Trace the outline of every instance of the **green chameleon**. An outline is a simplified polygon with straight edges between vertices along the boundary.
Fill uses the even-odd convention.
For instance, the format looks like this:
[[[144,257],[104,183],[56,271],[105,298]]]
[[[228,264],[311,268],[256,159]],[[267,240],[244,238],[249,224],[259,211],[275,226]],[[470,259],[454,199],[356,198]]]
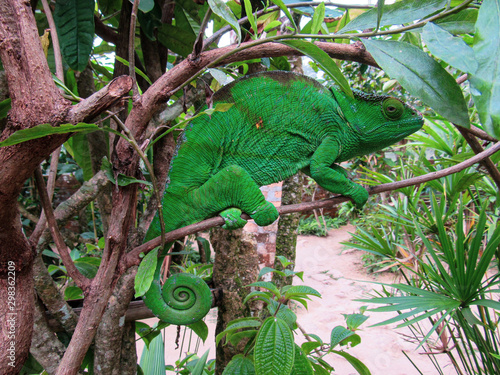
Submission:
[[[421,128],[423,124],[422,115],[396,98],[355,92],[352,98],[341,92],[324,87],[316,81],[305,76],[287,72],[266,72],[244,77],[227,85],[213,95],[212,103],[234,103],[228,111],[197,117],[186,128],[182,135],[169,172],[169,179],[162,203],[166,232],[218,215],[225,219],[224,229],[241,228],[247,222],[239,216],[244,211],[260,226],[270,225],[278,218],[278,212],[272,203],[266,201],[259,187],[283,180],[302,170],[328,191],[349,197],[360,208],[368,200],[368,193],[363,187],[349,180],[346,172],[338,163],[379,150],[397,142]],[[160,280],[161,255],[152,285],[143,298],[145,303],[157,317],[173,324],[190,324],[204,317],[212,304],[210,290],[202,280],[187,274],[178,274],[170,277],[162,288]],[[147,234],[146,241],[160,235],[159,220],[156,216]],[[200,289],[201,297],[195,301],[186,301],[189,293],[197,294],[196,290],[185,291],[195,284],[193,289]],[[183,299],[177,307],[174,294]]]

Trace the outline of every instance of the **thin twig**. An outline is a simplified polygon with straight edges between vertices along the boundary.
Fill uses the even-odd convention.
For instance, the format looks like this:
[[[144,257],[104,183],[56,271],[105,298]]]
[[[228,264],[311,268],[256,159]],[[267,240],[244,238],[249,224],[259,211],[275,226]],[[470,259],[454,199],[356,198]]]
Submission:
[[[132,146],[144,163],[150,175],[152,186],[153,184],[153,190],[156,197],[157,203],[157,207],[159,214],[160,227],[161,235],[161,242],[160,244],[163,249],[165,242],[165,225],[163,215],[161,194],[159,191],[157,182],[152,165],[150,164],[149,160],[140,147],[137,143],[132,133],[120,119],[115,115],[113,118],[125,134],[127,136],[127,140]]]
[[[192,59],[196,59],[202,51],[203,49],[203,39],[205,32],[205,30],[212,14],[212,11],[209,7],[208,9],[201,24],[197,38],[194,44],[192,54],[190,58]]]
[[[500,151],[500,142],[497,142],[489,148],[469,159],[451,167],[401,181],[383,184],[368,189],[369,196],[395,190],[410,186],[417,185],[453,174],[461,171]],[[313,202],[309,202],[278,207],[277,209],[280,215],[297,212],[308,211],[320,208],[331,207],[350,200],[350,198],[339,195],[334,197]],[[225,222],[222,217],[218,216],[191,225],[168,232],[165,236],[165,241],[170,242],[196,232],[206,230],[216,226],[222,226]],[[160,245],[161,239],[158,237],[147,242],[135,248],[124,257],[120,267],[124,270],[134,265],[140,264],[141,259],[139,254],[148,252]],[[243,214],[241,218],[249,219],[249,215]]]
[[[44,210],[48,225],[60,256],[67,271],[69,276],[74,280],[78,287],[80,287],[85,292],[90,284],[90,280],[79,272],[70,256],[68,249],[60,232],[52,208],[51,203],[48,196],[46,187],[40,167],[35,170],[35,181],[40,197],[40,201]]]
[[[130,23],[129,38],[128,56],[129,62],[129,74],[133,80],[133,84],[132,88],[133,92],[133,98],[135,99],[139,97],[137,82],[135,71],[135,32],[137,19],[137,15],[139,7],[140,0],[135,0],[132,7]]]

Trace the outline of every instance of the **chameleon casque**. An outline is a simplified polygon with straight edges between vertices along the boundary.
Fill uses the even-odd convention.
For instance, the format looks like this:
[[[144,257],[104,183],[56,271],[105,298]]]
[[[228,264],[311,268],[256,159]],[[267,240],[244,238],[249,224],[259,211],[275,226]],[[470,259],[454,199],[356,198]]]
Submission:
[[[212,98],[213,103],[234,103],[229,110],[198,117],[188,124],[179,140],[176,154],[171,163],[169,178],[162,202],[166,232],[218,215],[225,219],[225,229],[239,229],[247,222],[239,217],[244,211],[260,226],[269,225],[278,218],[278,212],[272,203],[266,201],[258,187],[283,180],[302,170],[328,191],[350,197],[359,208],[368,200],[368,193],[363,187],[349,180],[346,172],[338,163],[379,150],[399,141],[422,127],[423,119],[417,111],[395,98],[354,92],[354,98],[333,89],[327,88],[311,78],[288,72],[274,71],[247,76],[228,84],[214,94]],[[190,324],[204,317],[212,306],[211,293],[203,280],[187,274],[177,274],[169,278],[162,288],[160,281],[160,269],[164,254],[159,259],[153,283],[144,297],[145,303],[157,317],[173,324]],[[148,231],[146,241],[160,235],[159,220],[156,216]],[[196,294],[199,287],[201,295],[194,303],[185,301],[190,293]],[[177,297],[183,301],[174,302]]]

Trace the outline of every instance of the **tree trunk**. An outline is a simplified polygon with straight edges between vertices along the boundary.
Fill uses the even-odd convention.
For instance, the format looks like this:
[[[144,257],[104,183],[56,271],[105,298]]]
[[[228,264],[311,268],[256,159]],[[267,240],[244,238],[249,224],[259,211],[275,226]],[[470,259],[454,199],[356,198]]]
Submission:
[[[230,231],[219,228],[213,228],[211,234],[211,240],[214,248],[215,258],[213,277],[215,287],[222,289],[221,298],[218,302],[218,313],[216,335],[225,329],[229,321],[250,315],[250,308],[242,302],[250,290],[244,286],[256,281],[258,274],[258,261],[255,238],[251,234],[243,233],[243,229]],[[220,375],[233,356],[242,352],[245,344],[244,339],[236,348],[230,344],[224,345],[220,344],[216,350],[216,375]]]
[[[299,222],[299,212],[286,215],[282,215],[279,219],[276,240],[276,256],[283,256],[293,263],[286,268],[293,270],[295,266],[297,234],[297,230]],[[282,187],[282,195],[281,204],[285,205],[301,203],[302,197],[302,186],[299,172],[284,181]],[[293,277],[284,278],[274,273],[271,280],[279,287],[286,285],[291,285]],[[278,270],[283,270],[280,262],[275,259],[275,268]]]

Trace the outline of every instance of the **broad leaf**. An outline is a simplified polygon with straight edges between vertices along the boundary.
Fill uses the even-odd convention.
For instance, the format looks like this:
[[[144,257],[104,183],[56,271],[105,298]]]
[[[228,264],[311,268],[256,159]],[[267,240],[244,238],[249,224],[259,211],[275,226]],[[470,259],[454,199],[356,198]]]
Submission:
[[[222,374],[225,375],[255,375],[255,370],[253,362],[250,358],[246,357],[242,354],[236,354],[227,365],[224,370]]]
[[[383,14],[380,23],[380,27],[388,25],[398,24],[402,24],[421,19],[426,16],[435,12],[443,8],[447,4],[448,0],[430,0],[426,1],[416,0],[410,0],[406,1],[402,1],[389,5],[385,5],[383,9]],[[357,17],[347,24],[340,32],[344,33],[344,32],[356,30],[375,29],[377,26],[377,21],[379,14],[379,10],[376,8],[372,8]]]
[[[297,345],[295,345],[295,351],[293,369],[291,374],[294,375],[313,375],[314,373],[312,366],[307,357],[302,351],[300,347]]]
[[[311,28],[311,33],[313,34],[317,34],[320,30],[325,17],[325,5],[326,4],[322,3],[318,6],[317,6],[313,16]]]
[[[146,13],[152,10],[154,6],[154,0],[140,0],[139,6],[138,7],[142,12]],[[134,3],[134,0],[129,0],[133,3]]]
[[[163,337],[159,334],[152,339],[149,346],[144,346],[140,361],[140,365],[144,373],[150,375],[165,375],[165,359]]]
[[[69,286],[65,289],[64,294],[65,300],[69,301],[70,300],[74,300],[81,299],[83,298],[83,294],[82,290],[78,287],[74,286]]]
[[[65,60],[72,69],[79,71],[84,70],[88,62],[90,54],[92,50],[94,37],[94,9],[95,5],[94,0],[57,0],[53,16],[56,26],[62,53]]]
[[[346,328],[341,326],[337,326],[331,331],[330,346],[332,348],[333,348],[339,344],[345,339],[354,334],[355,333]]]
[[[77,133],[68,140],[67,143],[71,149],[72,156],[76,163],[82,168],[84,181],[88,181],[93,175],[91,157],[87,135],[85,134]]]
[[[337,65],[329,55],[311,42],[300,40],[291,39],[291,40],[280,41],[280,43],[287,45],[306,55],[315,61],[334,81],[342,90],[346,94],[353,97],[352,91],[349,84]]]
[[[195,367],[194,368],[191,372],[191,375],[203,375],[209,352],[209,348],[197,362]]]
[[[208,0],[208,4],[214,13],[226,21],[233,29],[237,35],[238,41],[241,41],[241,29],[239,24],[236,18],[230,8],[221,0]]]
[[[366,39],[362,42],[377,62],[391,78],[395,78],[409,92],[420,99],[448,120],[456,124],[468,127],[469,123],[468,110],[461,90],[453,77],[435,60],[418,48],[410,44],[396,41]]]
[[[281,319],[269,316],[263,324],[258,334],[255,345],[254,354],[254,364],[257,375],[289,375],[292,370],[294,362],[294,355],[295,347],[293,334],[286,323]]]
[[[452,34],[470,34],[474,33],[476,20],[477,20],[478,10],[476,9],[464,9],[458,13],[452,14],[448,16],[434,21],[435,24]]]
[[[471,89],[481,122],[484,126],[487,132],[495,137],[500,138],[500,45],[498,42],[500,38],[500,1],[496,0],[485,0],[481,6],[476,24],[476,30],[473,47],[476,59],[479,65],[476,73],[470,76]]]
[[[193,330],[196,334],[198,336],[202,339],[203,342],[205,342],[208,336],[208,327],[206,323],[202,320],[197,321],[197,322],[187,325],[187,327]]]
[[[475,73],[478,67],[478,63],[475,59],[474,52],[461,38],[454,36],[440,27],[432,23],[428,23],[423,29],[422,36],[428,48],[433,55],[454,67],[466,73]]]
[[[135,290],[135,297],[143,296],[149,289],[153,280],[155,271],[157,266],[158,258],[158,251],[160,247],[157,247],[146,255],[139,265],[135,280],[134,286]]]
[[[169,49],[178,54],[186,58],[193,50],[193,46],[196,39],[196,35],[190,30],[185,30],[173,25],[168,24],[164,24],[158,28],[158,40],[165,46]]]

